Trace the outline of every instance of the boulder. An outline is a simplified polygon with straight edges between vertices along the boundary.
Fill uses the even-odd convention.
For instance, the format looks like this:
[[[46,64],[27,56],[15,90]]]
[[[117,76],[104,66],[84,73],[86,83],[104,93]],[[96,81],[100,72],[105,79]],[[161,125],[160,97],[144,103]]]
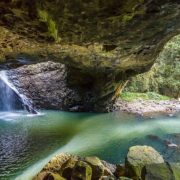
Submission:
[[[78,161],[75,166],[73,170],[71,180],[91,180],[92,174],[92,168],[87,163],[82,161]]]
[[[85,159],[85,163],[86,161],[92,168],[92,180],[100,179],[101,177],[102,175],[103,177],[104,171],[104,166],[99,158],[95,157],[86,157]]]
[[[162,163],[160,164],[150,164],[145,166],[142,171],[142,179],[145,180],[153,180],[151,179],[156,180],[179,180],[180,178],[180,164],[174,163]]]
[[[46,172],[42,172],[38,174],[35,178],[32,179],[34,180],[66,180],[66,179],[62,177],[57,173],[48,172],[44,171]]]
[[[170,166],[174,176],[175,180],[179,180],[180,178],[180,163],[169,163]]]
[[[125,170],[125,166],[121,164],[117,164],[116,167],[116,171],[114,173],[117,178],[122,177],[120,176],[125,176],[126,172]]]
[[[63,164],[61,168],[60,173],[62,176],[63,177],[67,179],[71,179],[73,170],[75,166],[78,161],[78,158],[76,157],[72,157],[64,164]]]
[[[62,64],[48,61],[48,62],[31,65],[24,66],[13,70],[8,71],[9,79],[12,82],[19,92],[19,93],[24,95],[31,105],[32,107],[47,109],[65,110],[69,110],[69,111],[76,105],[77,107],[81,101],[82,103],[82,100],[75,90],[69,87],[67,83],[67,68]]]
[[[126,172],[126,174],[130,177],[141,177],[141,173],[142,169],[145,165],[153,164],[164,163],[164,159],[163,158],[156,150],[151,147],[147,146],[134,146],[129,149],[125,162]]]
[[[145,180],[153,180],[151,179],[156,180],[174,180],[172,173],[165,163],[161,163],[163,164],[152,164],[146,165],[142,171],[142,179]]]
[[[43,171],[59,172],[60,172],[61,169],[64,164],[72,157],[74,156],[67,153],[61,153],[55,156],[46,164],[42,170]]]
[[[110,171],[111,174],[114,174],[116,170],[116,165],[109,163],[103,160],[101,160],[101,161],[104,166],[106,170]]]

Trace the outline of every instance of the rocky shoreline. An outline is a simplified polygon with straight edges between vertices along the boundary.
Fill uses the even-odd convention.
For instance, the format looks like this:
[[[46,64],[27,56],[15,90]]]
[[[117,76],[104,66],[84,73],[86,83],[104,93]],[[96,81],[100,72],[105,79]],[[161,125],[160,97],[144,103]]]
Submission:
[[[117,110],[129,113],[135,114],[139,116],[148,117],[154,117],[160,115],[164,115],[173,116],[177,113],[180,112],[180,101],[178,100],[172,99],[174,100],[163,100],[159,101],[151,100],[136,100],[131,102],[120,100],[119,99],[116,105],[117,106],[116,109]]]
[[[156,150],[149,146],[134,146],[130,147],[125,160],[125,164],[112,164],[105,161],[101,160],[97,157],[81,157],[73,155],[66,153],[62,153],[52,158],[44,167],[32,180],[172,180],[180,180],[180,163],[173,163],[165,162],[163,158]]]

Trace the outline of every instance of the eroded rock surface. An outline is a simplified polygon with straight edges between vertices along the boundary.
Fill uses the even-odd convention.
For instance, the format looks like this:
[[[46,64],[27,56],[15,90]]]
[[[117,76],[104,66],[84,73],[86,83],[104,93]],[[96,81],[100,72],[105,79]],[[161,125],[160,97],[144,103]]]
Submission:
[[[38,56],[37,60],[45,61],[50,60],[57,61],[67,66],[68,80],[70,86],[77,90],[88,103],[90,110],[96,109],[90,105],[95,104],[97,111],[107,111],[115,102],[119,94],[126,83],[128,78],[135,75],[149,70],[165,43],[172,37],[180,32],[180,5],[178,0],[165,0],[161,1],[153,0],[124,0],[120,1],[112,0],[107,1],[103,0],[98,0],[88,1],[84,0],[70,1],[43,1],[39,0],[35,1],[22,0],[8,1],[4,0],[0,2],[0,8],[2,15],[0,18],[0,29],[8,29],[6,33],[1,33],[1,37],[0,44],[1,48],[0,55],[1,59],[6,60],[10,54],[17,56],[22,53],[31,56]],[[52,41],[51,43],[46,43]]]
[[[40,108],[48,109],[67,110],[80,110],[80,109],[82,105],[82,101],[81,96],[77,93],[75,89],[72,89],[68,86],[67,81],[67,69],[64,64],[49,62],[45,62],[47,63],[41,63],[33,65],[25,66],[12,70],[9,71],[9,78],[13,83],[16,87],[18,89],[19,93],[24,95],[29,99],[30,99],[33,105],[33,107]]]

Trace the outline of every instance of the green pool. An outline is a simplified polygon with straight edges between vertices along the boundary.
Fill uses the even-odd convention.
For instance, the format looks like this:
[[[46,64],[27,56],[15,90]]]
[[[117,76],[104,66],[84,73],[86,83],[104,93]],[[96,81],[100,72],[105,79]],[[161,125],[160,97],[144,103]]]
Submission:
[[[134,116],[117,112],[105,114],[87,113],[71,113],[56,111],[43,111],[39,116],[31,116],[22,111],[17,112],[0,112],[0,180],[12,179],[23,180],[27,180],[32,178],[34,174],[38,172],[42,168],[44,164],[48,162],[51,157],[60,152],[68,152],[84,156],[91,155],[97,156],[112,163],[118,163],[123,162],[129,147],[135,145],[150,145],[160,152],[167,161],[180,161],[180,147],[169,147],[166,142],[171,142],[178,146],[180,143],[180,115],[173,117],[158,117],[155,119],[140,119]]]

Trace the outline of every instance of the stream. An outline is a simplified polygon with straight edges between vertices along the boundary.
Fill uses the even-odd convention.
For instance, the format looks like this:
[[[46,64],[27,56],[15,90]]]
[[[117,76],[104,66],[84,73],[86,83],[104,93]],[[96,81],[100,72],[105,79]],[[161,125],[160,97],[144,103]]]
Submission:
[[[105,114],[89,113],[74,113],[55,111],[43,111],[37,115],[31,115],[24,111],[13,111],[11,112],[0,112],[0,179],[2,180],[6,179],[29,180],[56,154],[62,152],[68,152],[84,156],[97,156],[104,160],[114,163],[123,163],[129,147],[135,145],[150,145],[160,152],[166,160],[174,162],[180,161],[180,151],[179,147],[169,147],[166,142],[171,142],[174,144],[180,144],[180,115],[173,117],[159,117],[155,119],[139,119],[134,116],[117,112]]]

